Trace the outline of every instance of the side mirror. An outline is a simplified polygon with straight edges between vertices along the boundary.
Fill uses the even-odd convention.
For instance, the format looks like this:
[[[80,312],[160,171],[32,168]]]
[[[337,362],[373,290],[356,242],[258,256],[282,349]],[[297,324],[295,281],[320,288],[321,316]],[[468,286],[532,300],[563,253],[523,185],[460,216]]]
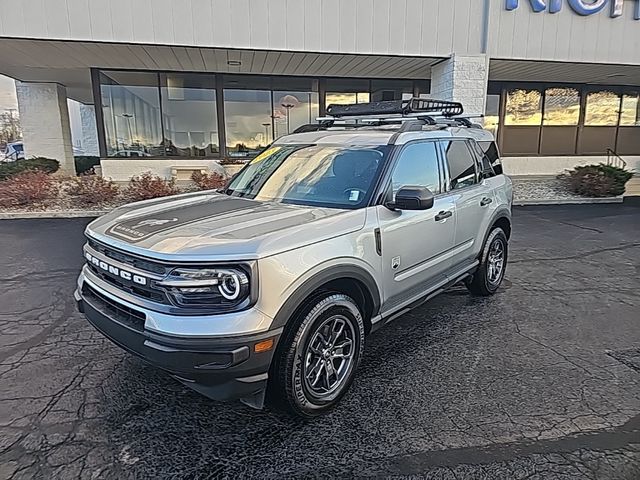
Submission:
[[[426,210],[432,208],[434,203],[434,195],[428,188],[416,186],[403,186],[396,194],[394,203],[388,206],[400,210]]]

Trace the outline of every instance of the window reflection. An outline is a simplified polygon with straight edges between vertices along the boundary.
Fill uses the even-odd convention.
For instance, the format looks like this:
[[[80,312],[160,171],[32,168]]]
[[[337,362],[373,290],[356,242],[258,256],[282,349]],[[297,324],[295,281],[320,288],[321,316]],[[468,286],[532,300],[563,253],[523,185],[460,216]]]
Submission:
[[[107,155],[111,157],[140,157],[162,155],[162,138],[160,116],[158,77],[157,73],[109,72],[102,72],[100,76],[100,87],[105,128]]]
[[[340,105],[346,105],[360,103],[370,103],[370,94],[367,92],[355,92],[345,93],[331,92],[327,92],[325,104],[328,106],[333,104]]]
[[[273,91],[273,108],[274,138],[276,139],[292,132],[299,127],[311,123],[315,123],[319,115],[318,93],[314,92],[297,92]]]
[[[423,143],[416,143],[408,145],[402,152],[392,174],[392,186],[394,198],[399,189],[405,186],[411,185],[415,185],[428,188],[434,194],[440,194],[440,182],[437,151],[435,142],[425,142]]]
[[[573,88],[550,88],[545,91],[544,125],[563,126],[574,126],[578,125],[580,113],[580,96],[578,90]]]
[[[618,94],[610,91],[600,91],[587,94],[586,101],[585,119],[584,124],[588,126],[614,126],[618,124],[618,120],[620,104],[620,98]]]
[[[230,157],[250,157],[255,155],[272,141],[272,117],[271,92],[265,90],[224,89],[224,98],[227,152]]]
[[[215,76],[207,74],[187,74],[171,73],[161,75],[165,154],[169,156],[198,157],[214,156],[219,153],[216,108]]]
[[[499,124],[499,114],[500,94],[489,94],[486,98],[485,116],[483,120],[484,128],[493,133],[494,137],[496,137]]]
[[[505,119],[505,125],[540,125],[542,120],[541,104],[542,96],[540,92],[536,90],[515,89],[507,92],[507,97]]]
[[[288,145],[271,147],[252,160],[247,167],[240,172],[229,185],[228,191],[230,195],[301,205],[316,205],[341,208],[358,208],[364,206],[372,193],[372,185],[385,156],[389,150],[388,145],[365,147],[345,147],[330,145]]]
[[[638,92],[623,95],[620,121],[620,125],[627,126],[640,126],[640,105]]]
[[[341,79],[326,79],[326,92],[325,102],[326,106],[333,104],[338,104],[343,105],[347,104],[366,103],[370,102],[370,82],[367,80],[343,78]]]
[[[442,141],[443,144],[449,168],[450,178],[450,184],[452,189],[458,189],[473,185],[477,183],[476,162],[474,157],[464,141],[457,141]]]

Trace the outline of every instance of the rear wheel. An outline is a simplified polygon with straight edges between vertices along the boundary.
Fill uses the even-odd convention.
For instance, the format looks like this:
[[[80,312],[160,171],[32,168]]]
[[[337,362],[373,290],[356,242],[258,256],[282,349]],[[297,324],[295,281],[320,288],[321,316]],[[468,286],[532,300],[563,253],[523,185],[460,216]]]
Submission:
[[[471,293],[475,295],[486,296],[493,295],[499,287],[504,277],[506,269],[508,253],[508,240],[502,228],[496,227],[490,233],[485,243],[480,259],[480,264],[477,270],[472,277],[464,282]]]
[[[278,350],[274,370],[275,383],[272,387],[272,394],[277,402],[301,417],[312,417],[320,415],[333,408],[347,391],[352,382],[364,348],[364,323],[360,312],[354,301],[344,294],[327,292],[312,298],[292,321],[294,322],[283,340],[282,348]]]

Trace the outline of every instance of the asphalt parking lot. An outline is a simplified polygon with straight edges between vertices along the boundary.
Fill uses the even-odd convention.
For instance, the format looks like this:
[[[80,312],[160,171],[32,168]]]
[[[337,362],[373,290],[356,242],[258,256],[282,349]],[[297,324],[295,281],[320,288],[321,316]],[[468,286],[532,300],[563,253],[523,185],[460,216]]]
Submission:
[[[620,205],[516,208],[507,279],[499,295],[485,299],[472,298],[458,286],[368,338],[364,360],[351,392],[330,416],[306,423],[272,411],[254,411],[240,404],[222,404],[207,400],[109,343],[76,312],[72,294],[81,262],[82,231],[87,220],[0,220],[0,258],[4,273],[0,282],[0,478],[336,478],[363,477],[469,479],[640,479],[640,208]]]

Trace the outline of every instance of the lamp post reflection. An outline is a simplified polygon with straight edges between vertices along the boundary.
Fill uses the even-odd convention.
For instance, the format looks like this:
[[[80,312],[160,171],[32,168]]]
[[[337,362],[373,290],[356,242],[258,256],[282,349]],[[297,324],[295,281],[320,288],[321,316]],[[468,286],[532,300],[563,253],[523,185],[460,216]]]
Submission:
[[[291,133],[290,132],[290,110],[295,107],[295,105],[291,103],[283,103],[280,105],[286,109],[287,134]]]
[[[268,144],[269,142],[269,128],[271,127],[271,123],[262,123],[263,128],[264,126],[265,132],[265,144]]]

